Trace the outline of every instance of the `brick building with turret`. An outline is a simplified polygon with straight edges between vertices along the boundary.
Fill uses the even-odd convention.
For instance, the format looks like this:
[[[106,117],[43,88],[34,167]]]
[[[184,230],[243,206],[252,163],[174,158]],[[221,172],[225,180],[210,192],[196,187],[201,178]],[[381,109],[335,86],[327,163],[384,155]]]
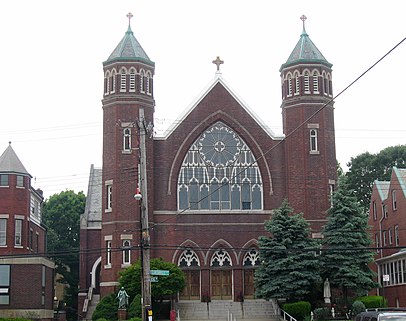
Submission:
[[[215,76],[201,95],[166,132],[162,137],[153,136],[154,112],[154,81],[155,65],[135,38],[130,26],[123,38],[103,65],[104,77],[103,104],[103,165],[101,169],[91,168],[87,205],[81,220],[81,237],[80,306],[89,305],[89,293],[105,295],[117,291],[119,271],[135,262],[139,258],[140,222],[140,205],[133,197],[138,187],[145,187],[143,201],[148,211],[151,257],[161,257],[179,266],[186,274],[186,287],[179,295],[179,301],[237,301],[255,299],[254,272],[258,264],[258,236],[267,235],[263,225],[286,198],[296,212],[303,212],[312,229],[311,237],[318,238],[326,219],[326,211],[330,206],[330,196],[336,183],[336,164],[333,97],[331,65],[311,40],[303,25],[303,31],[290,56],[280,69],[281,82],[283,135],[276,136],[263,121],[238,96],[224,79],[220,69],[221,59],[213,61],[217,66]],[[145,156],[145,175],[140,170],[140,157]],[[139,144],[145,130],[145,147]]]

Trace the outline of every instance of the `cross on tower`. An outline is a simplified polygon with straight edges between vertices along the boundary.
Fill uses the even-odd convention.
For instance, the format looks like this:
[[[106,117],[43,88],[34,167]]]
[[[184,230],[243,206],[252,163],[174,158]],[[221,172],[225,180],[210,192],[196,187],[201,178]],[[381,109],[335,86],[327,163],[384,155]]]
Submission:
[[[221,70],[220,69],[220,65],[224,63],[224,61],[222,61],[219,57],[218,55],[217,58],[211,62],[217,66],[217,71]]]
[[[305,30],[305,22],[307,19],[307,18],[304,14],[299,18],[302,20],[303,24],[303,30]]]
[[[130,12],[126,15],[129,20],[129,24],[130,26],[130,21],[133,16],[134,15]]]

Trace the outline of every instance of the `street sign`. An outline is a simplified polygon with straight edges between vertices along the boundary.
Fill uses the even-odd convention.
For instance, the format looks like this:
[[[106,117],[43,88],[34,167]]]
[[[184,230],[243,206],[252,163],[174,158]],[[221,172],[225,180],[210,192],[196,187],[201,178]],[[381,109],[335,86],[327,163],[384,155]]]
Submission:
[[[153,282],[158,282],[158,277],[156,276],[152,276],[151,278],[150,276],[150,281]]]
[[[169,274],[169,270],[150,270],[150,275],[164,276],[168,276]]]

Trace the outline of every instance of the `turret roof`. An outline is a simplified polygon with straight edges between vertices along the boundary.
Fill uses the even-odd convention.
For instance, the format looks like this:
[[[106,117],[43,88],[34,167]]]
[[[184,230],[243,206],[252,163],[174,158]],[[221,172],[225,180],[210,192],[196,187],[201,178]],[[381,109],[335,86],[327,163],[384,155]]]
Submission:
[[[120,61],[132,60],[134,59],[144,61],[150,64],[154,64],[150,59],[140,44],[135,37],[131,29],[130,24],[124,36],[109,57],[105,63],[113,61]]]
[[[287,61],[281,66],[280,70],[294,64],[301,63],[321,63],[331,67],[333,64],[329,63],[320,51],[312,41],[306,31],[303,24],[303,30],[299,40],[289,57]]]
[[[27,175],[31,176],[25,168],[21,161],[20,160],[11,146],[10,142],[7,148],[0,157],[0,172],[7,173],[13,173]]]

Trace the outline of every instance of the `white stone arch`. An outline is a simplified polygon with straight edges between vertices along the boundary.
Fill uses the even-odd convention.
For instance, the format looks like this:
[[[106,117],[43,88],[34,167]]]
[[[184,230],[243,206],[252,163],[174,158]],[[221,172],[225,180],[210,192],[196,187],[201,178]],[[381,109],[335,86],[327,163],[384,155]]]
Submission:
[[[185,250],[189,248],[193,250],[198,256],[200,261],[201,258],[205,263],[205,256],[199,245],[195,242],[190,239],[186,239],[188,240],[183,241],[179,246],[174,252],[171,259],[172,263],[177,264],[179,258],[181,254]]]
[[[241,247],[240,253],[239,251],[237,258],[239,263],[242,263],[242,259],[245,254],[247,250],[248,249],[253,248],[257,248],[258,250],[258,242],[256,239],[252,239],[248,241]]]
[[[227,252],[230,256],[231,262],[231,266],[234,266],[238,264],[237,258],[237,254],[236,252],[231,245],[231,244],[223,239],[218,239],[217,241],[212,244],[206,254],[205,259],[205,263],[210,266],[211,260],[213,256],[216,251],[221,249]]]
[[[307,68],[305,68],[302,73],[303,77],[303,90],[305,94],[309,94],[310,92],[310,79],[311,73],[309,69]]]
[[[101,257],[99,257],[95,262],[92,267],[91,274],[91,286],[92,288],[96,288],[96,272],[97,268],[101,263]]]

